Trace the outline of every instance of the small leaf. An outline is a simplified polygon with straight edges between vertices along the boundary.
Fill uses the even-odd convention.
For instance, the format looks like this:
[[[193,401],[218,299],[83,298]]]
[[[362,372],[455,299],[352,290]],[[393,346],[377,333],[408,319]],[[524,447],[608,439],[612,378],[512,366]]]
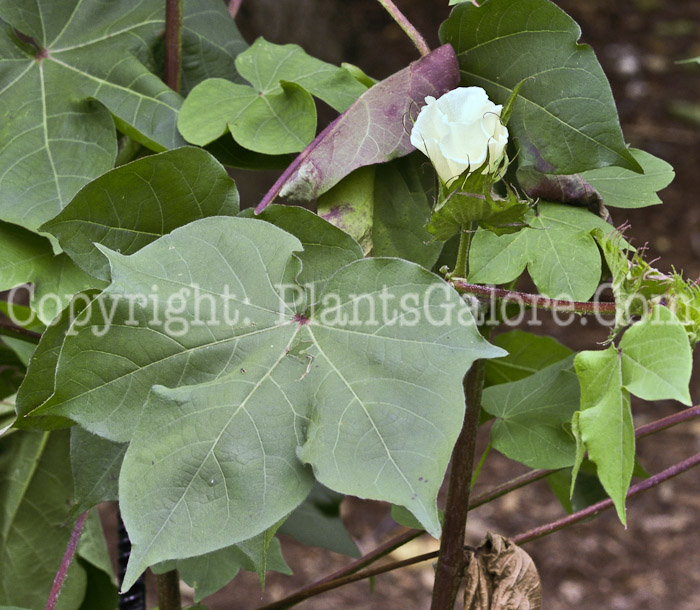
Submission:
[[[269,193],[256,208],[257,213],[263,210],[277,194],[298,201],[310,201],[316,199],[357,168],[383,162],[406,155],[415,149],[410,143],[410,119],[416,115],[426,96],[440,96],[458,85],[458,76],[456,60],[452,47],[444,45],[369,89],[342,115],[327,127],[303,154],[299,156],[283,175],[278,191]]]
[[[541,202],[538,206],[538,212],[529,212],[525,219],[529,226],[514,234],[498,236],[485,230],[478,230],[473,239],[470,254],[470,270],[469,281],[476,283],[504,284],[518,278],[527,266],[529,273],[541,294],[549,297],[585,301],[593,295],[601,279],[601,257],[597,246],[590,232],[593,228],[600,228],[606,235],[614,228],[599,217],[585,209],[553,203]]]
[[[535,335],[521,330],[514,330],[498,335],[491,339],[491,343],[507,351],[508,355],[503,358],[487,361],[485,371],[485,387],[493,385],[517,381],[533,374],[571,355],[572,351],[552,337]]]
[[[467,568],[463,610],[540,610],[542,606],[542,596],[540,580],[535,564],[526,552],[506,538],[489,533],[485,540],[475,552],[469,552],[469,562]]]
[[[490,0],[479,7],[467,2],[458,5],[440,29],[440,40],[453,45],[458,56],[463,85],[482,86],[496,103],[504,104],[517,86],[525,80],[516,102],[508,127],[519,150],[518,161],[520,166],[532,166],[543,173],[570,174],[614,164],[640,173],[641,167],[625,146],[610,86],[591,47],[577,43],[581,33],[578,25],[564,12],[548,0]]]
[[[635,440],[629,393],[623,386],[621,358],[617,350],[612,346],[602,351],[583,351],[576,356],[575,365],[581,388],[581,409],[578,421],[580,437],[588,451],[589,458],[596,464],[599,480],[614,503],[621,522],[626,525],[625,501],[634,466]]]
[[[482,408],[497,418],[491,429],[491,442],[493,447],[508,457],[532,468],[555,469],[573,465],[575,458],[575,441],[567,427],[572,417],[579,407],[580,399],[578,379],[572,369],[573,358],[570,357],[520,380],[490,387],[483,391]]]
[[[208,80],[195,87],[184,103],[178,122],[179,131],[190,142],[200,145],[208,144],[230,129],[235,140],[242,146],[251,150],[272,155],[300,151],[313,139],[316,128],[316,110],[311,95],[317,96],[339,111],[344,111],[366,89],[345,70],[309,56],[297,45],[274,45],[261,38],[236,58],[236,66],[240,75],[253,86],[234,84],[221,78]]]
[[[316,483],[305,501],[292,512],[279,529],[280,533],[291,536],[306,546],[313,546],[323,548],[355,558],[360,557],[361,553],[345,526],[340,516],[340,505],[344,496],[326,488]]]
[[[88,275],[78,268],[66,254],[55,255],[50,242],[44,238],[20,227],[0,222],[0,290],[10,289],[25,283],[33,283],[35,288],[30,301],[31,308],[45,325],[50,323],[70,301],[74,294],[90,288],[100,288],[106,286],[104,282]]]
[[[692,354],[685,330],[674,314],[666,307],[658,305],[652,309],[651,314],[635,324],[626,331],[619,344],[622,357],[621,361],[623,382],[628,391],[645,400],[673,399],[689,406],[692,402],[689,392],[689,385],[692,368]]]
[[[144,158],[111,170],[85,186],[59,215],[44,225],[41,230],[55,235],[64,251],[85,271],[98,278],[109,279],[109,267],[107,259],[97,250],[95,244],[100,244],[123,254],[131,254],[163,235],[178,227],[204,217],[221,215],[232,216],[237,214],[239,205],[235,184],[220,164],[208,152],[192,147],[185,147]]]
[[[630,148],[630,152],[644,170],[642,174],[620,167],[609,167],[591,170],[582,173],[580,177],[599,192],[606,206],[624,208],[638,208],[662,203],[661,199],[657,196],[657,192],[668,186],[674,178],[675,172],[670,164],[644,151]]]

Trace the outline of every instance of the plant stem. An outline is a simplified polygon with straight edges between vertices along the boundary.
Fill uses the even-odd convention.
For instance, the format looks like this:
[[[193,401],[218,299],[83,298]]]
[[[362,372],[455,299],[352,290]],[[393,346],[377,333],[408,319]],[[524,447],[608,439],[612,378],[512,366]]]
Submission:
[[[413,539],[426,533],[424,531],[408,530],[388,540],[376,549],[345,567],[302,589],[283,599],[268,605],[262,606],[257,610],[283,610],[321,593],[350,583],[408,565],[435,558],[436,552],[411,558],[357,574],[359,570]],[[544,478],[555,471],[541,469],[525,473],[474,497],[469,504],[469,511],[479,507],[507,494]],[[634,436],[641,438],[668,428],[693,418],[700,416],[700,405],[695,406],[637,428]],[[348,579],[354,574],[358,575]]]
[[[614,315],[616,310],[615,302],[582,302],[557,299],[494,287],[468,283],[465,279],[451,277],[448,282],[460,293],[467,293],[502,300],[507,300],[540,309],[569,313],[575,313],[585,315],[601,314],[606,315]]]
[[[60,594],[66,575],[74,557],[87,516],[89,511],[85,511],[78,518],[75,524],[65,552],[53,583],[45,608],[47,610],[54,610]]]
[[[21,340],[32,343],[37,344],[41,338],[41,334],[26,329],[8,322],[0,321],[0,335]]]
[[[464,541],[469,503],[477,433],[479,425],[480,409],[485,367],[485,361],[477,360],[472,366],[465,377],[464,382],[466,409],[464,423],[452,454],[452,463],[445,509],[445,520],[441,540],[431,610],[449,610],[453,608],[465,564]]]
[[[257,610],[280,610],[291,607],[303,601],[328,590],[328,583],[334,583],[331,589],[342,585],[334,584],[346,580],[352,575],[358,572],[364,567],[385,556],[401,546],[425,533],[421,530],[408,530],[389,540],[364,556],[354,561],[347,566],[299,590],[282,600],[261,607]]]
[[[165,70],[164,81],[174,91],[179,92],[180,88],[181,43],[182,23],[182,0],[166,0],[165,19]]]
[[[511,538],[514,543],[521,545],[587,519],[613,507],[612,499],[606,499],[582,510],[550,523],[528,531]],[[391,571],[433,559],[439,556],[440,551],[434,551],[400,561],[369,569],[326,583],[322,589],[315,591],[315,595],[361,580],[369,578]],[[700,453],[658,473],[652,477],[634,485],[628,490],[627,497],[630,498],[688,470],[700,464]],[[282,610],[292,605],[287,603],[288,598],[259,608],[256,610]],[[466,545],[461,548],[462,552],[474,549]],[[452,610],[452,607],[446,606],[439,610]]]
[[[468,276],[469,262],[468,258],[471,243],[472,233],[463,226],[461,231],[457,257],[454,274],[465,278]]]
[[[490,452],[492,447],[490,440],[481,456],[477,465],[474,470],[471,480],[470,484],[470,488],[473,489],[477,479]]]
[[[177,570],[172,570],[161,574],[157,575],[158,605],[159,610],[181,610],[181,605],[180,584],[179,575]]]
[[[608,498],[565,517],[513,537],[512,541],[516,544],[523,544],[545,536],[586,519],[612,507],[613,503],[612,499]],[[700,452],[693,456],[662,471],[630,487],[626,497],[630,498],[686,471],[700,464]]]
[[[416,47],[422,56],[426,56],[430,53],[430,49],[423,37],[399,9],[392,0],[378,0],[379,2],[392,17],[407,35]]]
[[[229,13],[231,17],[235,19],[242,3],[242,0],[230,0],[228,7]]]

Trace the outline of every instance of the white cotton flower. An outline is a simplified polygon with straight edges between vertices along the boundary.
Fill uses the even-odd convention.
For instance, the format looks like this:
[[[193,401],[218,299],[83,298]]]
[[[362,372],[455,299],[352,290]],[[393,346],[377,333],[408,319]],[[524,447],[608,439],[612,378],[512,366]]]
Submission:
[[[484,164],[488,154],[489,164],[487,171],[493,171],[501,159],[508,140],[508,130],[500,121],[502,106],[493,103],[481,87],[461,87],[448,92],[438,99],[430,96],[425,98],[426,105],[421,110],[413,127],[411,135],[411,143],[428,157],[434,166],[442,182],[446,184],[466,170],[475,171]]]

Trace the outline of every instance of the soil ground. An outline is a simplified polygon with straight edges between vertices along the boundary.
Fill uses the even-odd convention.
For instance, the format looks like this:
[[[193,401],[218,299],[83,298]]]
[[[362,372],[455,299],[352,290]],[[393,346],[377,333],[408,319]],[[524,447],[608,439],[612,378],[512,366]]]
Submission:
[[[627,141],[670,162],[678,172],[675,182],[661,194],[665,205],[633,211],[611,210],[616,226],[629,220],[636,246],[649,242],[649,258],[663,257],[655,264],[666,271],[673,265],[692,278],[700,277],[700,128],[678,118],[671,109],[676,100],[700,104],[700,64],[676,64],[678,60],[700,56],[700,2],[661,0],[561,0],[557,3],[578,21],[583,31],[582,41],[592,45],[610,79]],[[700,472],[694,470],[629,502],[627,530],[610,511],[591,521],[526,546],[541,573],[545,609],[700,610],[700,539],[697,522],[700,511]],[[258,0],[244,3],[239,22],[249,41],[261,34],[275,42],[298,42],[310,53],[332,62],[349,61],[381,79],[416,58],[415,51],[374,0],[308,0],[302,1]],[[428,609],[433,579],[433,565],[426,563],[378,577],[372,585],[363,581],[298,605],[305,610],[353,608],[371,609]],[[295,576],[270,575],[263,596],[254,574],[242,574],[230,587],[206,601],[212,609],[243,610],[283,597],[297,588],[344,565],[348,559],[322,550],[302,547],[289,539],[282,541],[285,556]],[[539,482],[469,514],[469,541],[477,544],[487,530],[512,536],[565,514],[545,483]],[[639,454],[642,463],[651,474],[700,451],[700,421],[639,441]],[[349,500],[342,509],[347,523],[362,550],[367,552],[392,533],[387,505]],[[447,0],[397,0],[434,47],[438,25],[448,15]],[[559,328],[547,323],[533,332],[553,334],[574,349],[593,349],[604,334],[587,327]],[[524,468],[492,452],[480,477],[481,490],[524,472]],[[634,404],[636,425],[676,412],[681,406],[668,402]],[[244,202],[252,206],[264,191],[270,177],[264,173],[257,181],[242,173],[238,178]],[[425,536],[391,555],[394,560],[435,549],[436,543]],[[692,390],[696,402],[700,401],[700,375],[695,375]]]

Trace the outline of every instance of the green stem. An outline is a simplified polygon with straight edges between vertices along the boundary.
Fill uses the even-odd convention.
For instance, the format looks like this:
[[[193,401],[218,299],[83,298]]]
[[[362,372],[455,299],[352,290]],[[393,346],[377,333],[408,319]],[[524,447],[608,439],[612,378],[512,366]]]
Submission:
[[[181,610],[181,603],[179,575],[177,570],[171,570],[157,576],[158,604],[159,610]]]
[[[466,409],[464,423],[452,454],[452,463],[445,509],[445,520],[441,539],[431,610],[453,610],[465,564],[464,541],[468,513],[477,434],[478,430],[485,368],[485,360],[476,360],[465,377],[464,382]]]
[[[463,225],[460,238],[457,258],[453,275],[464,278],[468,277],[469,267],[469,253],[472,236],[472,232],[468,230]]]
[[[379,2],[392,17],[406,34],[416,47],[422,56],[426,56],[430,53],[430,49],[423,37],[399,9],[392,0],[378,0]]]
[[[490,440],[483,453],[473,473],[470,485],[471,489],[473,489],[477,479],[486,460],[491,450],[492,446]]]

